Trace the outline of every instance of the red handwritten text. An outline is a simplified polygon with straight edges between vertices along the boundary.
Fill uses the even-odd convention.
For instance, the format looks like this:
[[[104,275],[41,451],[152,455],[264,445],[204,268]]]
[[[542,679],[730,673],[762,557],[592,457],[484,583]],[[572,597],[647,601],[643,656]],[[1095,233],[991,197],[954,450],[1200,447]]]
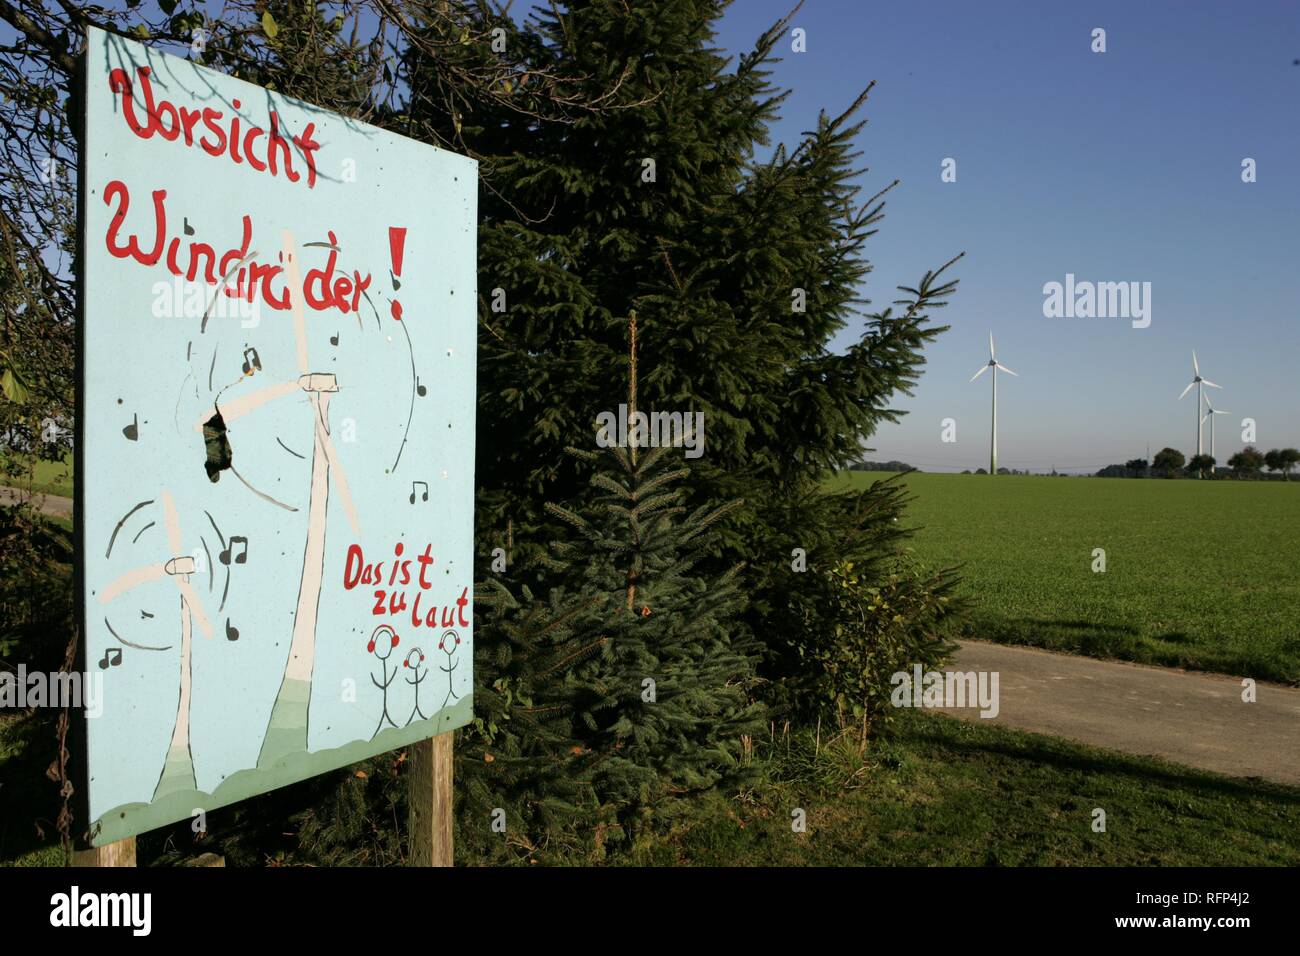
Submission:
[[[421,612],[421,600],[424,592],[432,588],[430,569],[434,563],[431,543],[414,560],[402,559],[404,545],[399,541],[394,548],[394,558],[388,568],[385,581],[385,562],[367,563],[361,545],[350,544],[346,558],[343,583],[346,591],[361,585],[387,585],[374,590],[373,616],[398,616],[408,610],[408,586],[415,584],[409,608],[412,627],[470,627],[466,612],[470,600],[468,586],[463,588],[459,597],[452,602],[442,605],[440,616],[438,604],[430,604]],[[419,564],[418,571],[414,571],[413,564]]]
[[[193,282],[201,269],[204,281],[212,286],[223,281],[225,295],[234,298],[241,297],[251,304],[256,294],[273,310],[284,311],[291,307],[289,291],[282,278],[283,266],[258,262],[249,252],[252,235],[252,221],[249,215],[242,216],[242,237],[240,245],[227,250],[218,258],[213,245],[173,235],[168,242],[166,200],[166,190],[152,191],[154,226],[152,240],[143,244],[135,233],[124,241],[119,237],[130,206],[130,192],[121,180],[112,180],[105,188],[103,196],[105,204],[115,207],[105,238],[107,249],[112,256],[123,259],[130,258],[145,266],[156,266],[161,260],[172,274]],[[313,268],[306,273],[303,284],[303,300],[310,309],[321,312],[335,307],[345,313],[356,311],[361,297],[371,282],[371,274],[356,272],[334,274],[338,253],[336,236],[331,230],[328,234],[329,253],[325,269]],[[187,242],[187,256],[180,251]]]
[[[181,137],[186,146],[192,146],[197,142],[200,148],[213,157],[227,155],[236,164],[247,163],[253,170],[279,176],[282,163],[284,175],[290,182],[298,182],[302,177],[295,171],[290,141],[297,148],[306,165],[308,188],[314,188],[316,177],[315,151],[321,145],[313,139],[315,123],[308,123],[301,134],[286,139],[280,132],[280,118],[274,110],[269,113],[269,132],[258,126],[248,127],[241,135],[239,115],[233,116],[228,127],[222,124],[223,112],[213,108],[193,109],[175,105],[165,99],[156,100],[150,79],[151,67],[143,66],[135,69],[143,95],[144,122],[137,116],[135,88],[126,71],[118,67],[109,73],[109,89],[122,97],[122,116],[134,135],[147,140],[156,134],[164,140],[175,141]],[[267,140],[258,158],[258,140],[265,136]],[[195,128],[201,122],[203,135],[195,140]],[[232,106],[237,111],[241,106],[240,100],[232,99]]]

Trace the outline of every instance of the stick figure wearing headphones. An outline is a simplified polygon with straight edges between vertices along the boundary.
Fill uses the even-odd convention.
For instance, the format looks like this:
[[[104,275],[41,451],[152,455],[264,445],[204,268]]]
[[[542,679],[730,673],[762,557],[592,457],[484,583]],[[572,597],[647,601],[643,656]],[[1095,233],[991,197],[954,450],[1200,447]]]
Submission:
[[[390,676],[387,669],[387,660],[399,642],[399,637],[391,626],[385,624],[376,628],[371,637],[367,646],[368,652],[374,654],[381,661],[383,678],[382,684],[371,675],[372,683],[383,691],[383,712],[372,738],[378,734],[386,721],[393,727],[398,727],[389,714],[387,707],[387,695],[389,686],[397,675],[396,667]]]
[[[441,671],[448,674],[449,682],[447,695],[442,706],[445,708],[450,700],[458,699],[458,695],[454,694],[452,687],[453,682],[452,673],[458,665],[458,661],[452,661],[460,644],[460,639],[455,630],[449,629],[443,633],[438,646],[447,657],[448,667],[440,667]]]
[[[403,662],[403,668],[411,669],[411,675],[406,678],[406,682],[414,686],[415,705],[411,715],[408,719],[407,724],[412,722],[417,714],[423,719],[428,719],[427,715],[423,714],[419,702],[419,684],[428,676],[428,672],[424,665],[425,657],[421,648],[413,647],[408,653]]]

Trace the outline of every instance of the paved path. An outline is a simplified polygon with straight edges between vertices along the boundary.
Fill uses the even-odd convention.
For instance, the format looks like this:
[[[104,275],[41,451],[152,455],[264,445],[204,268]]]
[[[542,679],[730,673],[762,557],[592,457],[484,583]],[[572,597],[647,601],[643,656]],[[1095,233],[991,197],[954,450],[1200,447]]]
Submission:
[[[992,723],[1054,735],[1134,754],[1160,756],[1187,765],[1232,776],[1259,777],[1300,787],[1300,689],[1257,682],[1255,703],[1243,703],[1241,678],[1117,662],[983,642],[963,641],[949,670],[999,672],[1000,712]],[[980,720],[977,708],[946,711],[965,719]]]
[[[32,497],[37,499],[39,509],[45,514],[71,519],[73,514],[73,499],[47,494],[38,493]],[[12,505],[27,499],[27,492],[15,488],[0,486],[0,505]]]

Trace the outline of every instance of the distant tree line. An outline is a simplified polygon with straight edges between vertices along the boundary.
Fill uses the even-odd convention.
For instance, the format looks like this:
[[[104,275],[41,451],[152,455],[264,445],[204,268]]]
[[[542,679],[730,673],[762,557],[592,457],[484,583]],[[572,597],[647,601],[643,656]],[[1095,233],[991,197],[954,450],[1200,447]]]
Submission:
[[[891,460],[884,462],[864,461],[855,463],[849,466],[850,471],[872,471],[897,472],[920,471],[911,465],[901,461]]]
[[[1158,452],[1150,462],[1142,458],[1132,459],[1123,464],[1111,464],[1098,471],[1095,476],[1106,478],[1175,478],[1182,477],[1252,479],[1289,480],[1289,474],[1300,462],[1300,450],[1293,448],[1273,449],[1263,453],[1251,445],[1229,457],[1225,467],[1218,466],[1215,458],[1207,454],[1193,455],[1189,461],[1176,449],[1167,447]],[[1266,467],[1271,474],[1262,473]]]

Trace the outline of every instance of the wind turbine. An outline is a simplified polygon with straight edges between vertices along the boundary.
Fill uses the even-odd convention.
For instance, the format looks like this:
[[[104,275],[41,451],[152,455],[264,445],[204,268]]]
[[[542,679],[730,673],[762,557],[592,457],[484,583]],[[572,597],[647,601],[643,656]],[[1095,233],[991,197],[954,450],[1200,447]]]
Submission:
[[[318,612],[324,566],[327,507],[332,480],[353,532],[359,539],[360,527],[346,477],[330,437],[328,411],[331,396],[340,390],[334,373],[310,372],[309,367],[302,285],[292,233],[283,231],[283,258],[286,287],[290,295],[299,377],[296,381],[279,383],[241,397],[205,414],[195,426],[197,431],[218,412],[228,422],[282,396],[305,392],[311,407],[314,437],[306,540],[291,641],[282,682],[274,704],[258,760],[259,768],[287,755],[306,751],[308,720]]]
[[[995,356],[993,335],[990,331],[989,341],[990,347],[990,358],[987,364],[980,368],[969,381],[973,382],[989,369],[993,368],[992,379],[992,417],[989,474],[997,475],[997,388],[996,377],[998,369],[1016,377],[1015,372],[997,362]]]
[[[1207,419],[1210,424],[1210,455],[1213,459],[1215,455],[1215,450],[1213,416],[1225,414],[1230,414],[1226,410],[1215,410],[1210,403],[1208,396],[1205,396],[1205,403],[1207,411],[1205,415],[1201,420],[1202,426]]]
[[[1203,386],[1207,385],[1214,388],[1222,387],[1204,378],[1200,375],[1198,362],[1195,351],[1193,351],[1193,360],[1194,378],[1179,396],[1180,401],[1195,385],[1197,389],[1196,418],[1197,437],[1196,442],[1196,455],[1203,454],[1203,444],[1201,403],[1203,396]]]
[[[169,557],[164,561],[128,571],[106,586],[97,599],[102,604],[107,604],[121,594],[140,585],[169,576],[180,592],[181,632],[180,684],[178,707],[171,742],[154,795],[155,801],[161,794],[181,790],[197,790],[189,735],[192,679],[192,656],[191,652],[192,622],[196,622],[206,638],[211,638],[213,630],[197,594],[189,582],[189,576],[197,571],[194,556],[184,553],[179,520],[171,493],[164,489],[160,496],[163,508]]]

